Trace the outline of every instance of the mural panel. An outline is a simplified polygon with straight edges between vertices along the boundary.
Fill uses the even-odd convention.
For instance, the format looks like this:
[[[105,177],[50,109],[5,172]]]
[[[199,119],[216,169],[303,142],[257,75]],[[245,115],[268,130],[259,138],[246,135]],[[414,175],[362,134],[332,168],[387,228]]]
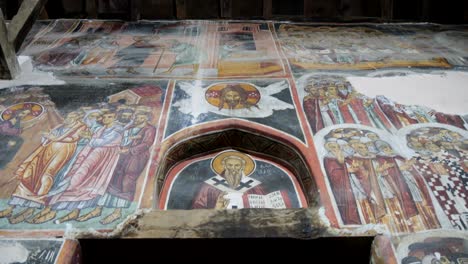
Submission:
[[[254,208],[297,208],[306,206],[305,198],[294,175],[279,165],[233,150],[229,150],[205,157],[199,158],[178,166],[170,172],[163,191],[166,195],[161,198],[160,207],[166,209],[231,209]]]
[[[41,263],[48,264],[52,264],[56,263],[62,248],[63,240],[50,240],[16,239],[0,239],[0,263],[26,263],[37,264]],[[65,262],[67,263],[81,263],[79,262]],[[60,263],[65,263],[63,262],[57,262]]]
[[[268,126],[290,135],[304,143],[305,140],[292,97],[289,83],[283,79],[258,79],[256,80],[232,80],[223,82],[215,81],[177,81],[168,122],[165,134],[166,138],[178,131],[188,127],[213,121],[231,118],[243,119],[252,122]]]
[[[466,160],[468,132],[452,126],[432,124],[428,125],[417,124],[403,128],[395,136],[386,131],[359,125],[336,125],[320,131],[314,138],[322,164],[322,169],[327,177],[329,188],[335,200],[335,209],[340,216],[342,225],[384,224],[394,233],[404,233],[444,227],[448,228],[467,229],[467,177]]]
[[[79,76],[162,77],[187,76],[210,77],[256,76],[273,76],[284,75],[284,69],[272,35],[266,23],[238,23],[234,22],[222,23],[197,21],[135,22],[97,21],[66,21],[58,20],[43,27],[23,50],[23,55],[32,56],[36,69],[52,71],[59,75],[68,76]]]
[[[396,236],[380,235],[375,238],[372,248],[372,258],[371,263],[399,263],[403,264],[418,263],[453,263],[462,264],[468,262],[468,240],[466,234],[460,231],[439,230],[435,231],[417,233],[409,235]]]
[[[438,123],[452,125],[465,130],[468,125],[462,116],[443,113],[427,107],[415,105],[404,105],[394,101],[384,96],[378,96],[374,98],[366,96],[360,93],[346,80],[345,76],[326,74],[312,74],[301,77],[298,81],[298,91],[302,99],[303,109],[305,113],[311,129],[314,134],[326,127],[339,124],[360,124],[386,130],[393,133],[402,128],[409,125],[423,123]]]
[[[165,96],[167,81],[137,82],[126,82],[109,80],[101,81],[95,80],[92,85],[82,83],[78,81],[56,86],[41,87],[33,86],[12,87],[0,91],[1,107],[0,135],[2,151],[0,155],[0,229],[62,229],[63,223],[73,220],[77,227],[104,227],[121,219],[134,211],[137,205],[142,182],[147,172],[146,168],[149,162],[151,150],[155,140],[160,113]]]
[[[465,130],[461,130],[453,127],[440,125],[434,126],[415,125],[409,128],[399,131],[399,135],[406,144],[415,154],[411,161],[415,167],[425,178],[429,187],[451,225],[458,229],[468,229],[468,161],[467,157],[468,151],[468,134]]]
[[[294,73],[299,73],[314,70],[369,70],[381,68],[395,67],[399,68],[408,67],[433,67],[440,68],[463,67],[467,66],[465,45],[461,42],[467,39],[466,29],[462,27],[456,28],[438,26],[430,27],[422,27],[406,25],[360,25],[338,26],[295,24],[277,23],[275,27],[284,53],[289,61]]]
[[[451,237],[448,233],[444,236],[427,236],[427,238],[415,241],[408,245],[404,243],[398,247],[397,252],[398,256],[401,257],[401,264],[416,263],[468,263],[468,239],[457,236],[459,237]]]

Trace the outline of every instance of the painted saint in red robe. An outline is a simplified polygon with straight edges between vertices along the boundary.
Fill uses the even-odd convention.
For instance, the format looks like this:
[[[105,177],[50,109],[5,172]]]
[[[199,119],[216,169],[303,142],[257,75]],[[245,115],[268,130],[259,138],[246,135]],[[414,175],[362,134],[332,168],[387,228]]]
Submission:
[[[324,166],[326,174],[328,177],[333,194],[335,198],[336,204],[344,225],[357,225],[361,224],[357,208],[355,197],[352,189],[348,171],[345,162],[345,155],[339,144],[335,141],[330,141],[325,144],[325,147],[329,153],[324,157]]]

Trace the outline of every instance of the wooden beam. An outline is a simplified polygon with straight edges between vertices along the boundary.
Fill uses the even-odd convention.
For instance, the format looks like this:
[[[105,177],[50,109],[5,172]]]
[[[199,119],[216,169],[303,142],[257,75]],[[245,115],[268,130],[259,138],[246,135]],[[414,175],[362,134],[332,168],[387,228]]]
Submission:
[[[97,8],[98,4],[97,1],[99,0],[85,0],[86,6],[86,11],[88,18],[94,19],[98,18],[98,12]]]
[[[141,7],[140,11],[141,15],[141,19],[157,19],[166,18],[173,19],[176,17],[175,14],[175,5],[173,0],[153,0],[149,1],[142,1],[141,3]]]
[[[232,18],[232,0],[220,0],[220,9],[221,15],[220,13],[221,18]]]
[[[304,17],[309,18],[331,19],[336,18],[339,14],[338,10],[339,10],[341,4],[341,0],[304,0]]]
[[[130,4],[130,18],[132,21],[136,21],[140,19],[141,17],[141,10],[142,4],[141,0],[129,0]]]
[[[8,27],[8,40],[14,45],[15,52],[19,51],[23,42],[43,8],[47,1],[48,0],[23,0],[17,14],[13,18],[10,23]]]
[[[314,10],[312,0],[304,0],[303,5],[303,13],[304,17],[313,17],[314,15]]]
[[[8,38],[8,30],[4,18],[2,10],[0,8],[0,79],[13,79],[19,74],[20,70],[15,51],[14,47]]]
[[[263,0],[263,17],[266,19],[268,19],[272,17],[272,0]]]
[[[383,20],[389,21],[393,19],[393,9],[394,5],[393,4],[393,0],[381,0],[381,16]]]
[[[420,20],[423,21],[428,21],[430,17],[430,1],[428,0],[421,0],[420,3]]]
[[[178,19],[183,19],[187,18],[187,9],[186,0],[176,0],[176,15]]]
[[[45,7],[43,7],[39,17],[40,20],[45,20],[49,19],[49,16]]]

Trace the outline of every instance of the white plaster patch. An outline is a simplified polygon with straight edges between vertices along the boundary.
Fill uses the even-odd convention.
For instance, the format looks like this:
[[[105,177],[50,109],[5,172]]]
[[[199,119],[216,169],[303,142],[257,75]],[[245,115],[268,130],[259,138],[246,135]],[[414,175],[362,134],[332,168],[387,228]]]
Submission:
[[[64,84],[65,82],[61,80],[56,79],[52,72],[45,72],[34,69],[31,60],[30,56],[19,56],[18,59],[20,65],[21,71],[20,75],[13,80],[0,80],[0,89],[13,86],[26,85],[53,85]]]
[[[358,77],[360,76],[347,77],[348,80],[358,92],[370,97],[374,98],[378,95],[383,95],[400,104],[425,106],[441,112],[452,114],[464,114],[468,113],[468,73],[464,72],[451,71],[449,72],[443,72],[439,74],[409,74],[405,76],[379,77]]]
[[[23,263],[27,261],[29,254],[29,252],[24,246],[17,242],[7,241],[0,241],[0,264],[21,263]]]
[[[320,207],[318,211],[319,215],[319,217],[321,221],[325,226],[330,227],[331,227],[331,224],[327,216],[326,215],[326,211],[324,207]]]

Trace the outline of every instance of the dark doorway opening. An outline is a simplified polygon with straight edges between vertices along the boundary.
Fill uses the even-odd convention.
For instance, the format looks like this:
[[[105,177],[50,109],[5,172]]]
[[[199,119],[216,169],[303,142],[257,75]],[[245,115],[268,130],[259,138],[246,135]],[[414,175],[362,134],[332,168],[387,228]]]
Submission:
[[[275,262],[285,260],[289,263],[309,262],[338,263],[370,263],[370,254],[373,237],[344,237],[336,238],[329,237],[309,240],[264,238],[260,239],[129,239],[80,239],[84,264],[96,263],[222,263],[226,262],[253,263],[265,263],[269,261]]]

